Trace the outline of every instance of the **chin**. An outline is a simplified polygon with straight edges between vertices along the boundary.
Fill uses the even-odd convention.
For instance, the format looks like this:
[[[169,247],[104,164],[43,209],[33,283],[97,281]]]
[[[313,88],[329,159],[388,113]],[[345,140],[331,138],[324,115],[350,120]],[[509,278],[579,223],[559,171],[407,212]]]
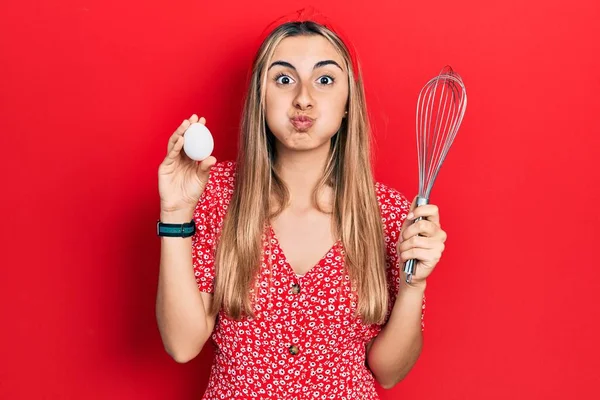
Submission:
[[[325,146],[330,146],[330,139],[326,138],[322,140],[318,140],[310,136],[310,131],[306,132],[295,132],[287,136],[281,143],[284,147],[291,150],[302,151],[307,151],[319,149]]]
[[[318,143],[314,143],[310,140],[300,140],[292,138],[288,138],[280,144],[284,147],[290,150],[306,151],[314,149],[320,147]]]

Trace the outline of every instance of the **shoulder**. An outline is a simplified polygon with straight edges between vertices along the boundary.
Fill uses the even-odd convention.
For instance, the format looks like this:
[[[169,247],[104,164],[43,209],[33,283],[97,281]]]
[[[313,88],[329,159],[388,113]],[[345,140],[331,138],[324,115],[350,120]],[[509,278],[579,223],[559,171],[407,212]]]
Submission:
[[[211,168],[210,172],[209,185],[216,188],[233,187],[235,179],[236,162],[232,161],[222,161],[217,163]]]
[[[376,182],[375,187],[376,196],[383,216],[397,217],[397,215],[391,216],[390,214],[404,213],[404,218],[408,213],[411,203],[403,193],[387,185],[380,182]]]
[[[211,198],[212,200],[229,199],[233,193],[233,190],[235,182],[235,161],[221,161],[212,166],[204,195]]]
[[[394,236],[399,231],[410,209],[411,202],[408,199],[403,193],[387,185],[377,181],[375,185],[375,190],[380,210],[382,221],[386,234]]]
[[[210,170],[209,179],[196,207],[196,214],[209,214],[214,213],[221,214],[227,207],[232,196],[233,192],[235,177],[235,162],[231,161],[222,161],[215,164]]]

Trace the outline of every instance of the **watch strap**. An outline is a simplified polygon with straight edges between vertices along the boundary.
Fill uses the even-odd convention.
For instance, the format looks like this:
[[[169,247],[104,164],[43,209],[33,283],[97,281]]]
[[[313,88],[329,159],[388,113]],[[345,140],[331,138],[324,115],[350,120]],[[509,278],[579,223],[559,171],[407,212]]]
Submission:
[[[157,236],[170,237],[188,237],[192,236],[195,232],[195,224],[193,218],[190,222],[181,224],[169,223],[164,223],[157,219]]]

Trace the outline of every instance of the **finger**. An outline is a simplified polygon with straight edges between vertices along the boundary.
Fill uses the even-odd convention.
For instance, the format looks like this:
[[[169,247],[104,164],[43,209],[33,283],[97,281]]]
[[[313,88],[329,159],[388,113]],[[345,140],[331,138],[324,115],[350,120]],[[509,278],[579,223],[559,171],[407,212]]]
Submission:
[[[206,119],[203,117],[202,116],[198,122],[205,125],[206,123]]]
[[[178,128],[176,132],[180,135],[184,135],[182,134],[188,129],[191,124],[190,120],[186,120],[188,119],[184,120]]]
[[[173,148],[174,145],[180,137],[184,134],[185,130],[189,127],[190,123],[189,120],[183,120],[181,124],[180,125],[171,136],[168,143],[167,154],[169,154]]]
[[[400,253],[400,259],[403,263],[409,260],[414,259],[421,261],[428,261],[429,257],[429,254],[431,250],[427,249],[419,248],[411,248]]]
[[[414,218],[412,218],[413,211],[416,207],[416,205],[418,196],[419,195],[415,196],[409,208],[409,212],[405,218],[402,223],[400,235],[399,242],[401,242],[406,239],[405,238],[403,233],[407,230],[406,229],[413,223]],[[408,217],[410,216],[411,218]]]
[[[414,236],[409,239],[401,243],[398,247],[398,251],[401,252],[407,251],[413,248],[418,248],[432,250],[444,249],[445,245],[437,238],[431,238],[420,236]]]
[[[182,125],[180,127],[181,134],[185,133],[185,132],[189,127],[191,124],[190,120],[184,120],[182,123]]]
[[[435,205],[431,204],[427,204],[415,208],[412,212],[414,216],[412,220],[422,217],[438,225],[439,225],[440,221],[439,216],[439,208]]]
[[[184,139],[181,135],[176,142],[173,145],[167,156],[167,159],[166,164],[168,165],[175,161],[179,155],[184,143]]]
[[[415,196],[409,208],[409,216],[417,207],[417,200],[419,196],[417,196],[419,195]]]
[[[197,168],[197,173],[200,178],[203,179],[209,174],[211,168],[215,165],[217,161],[215,157],[213,156],[209,156],[209,157],[205,159],[198,163]]]
[[[198,116],[196,114],[192,114],[192,115],[189,120],[191,124],[192,123],[197,123],[198,121]]]
[[[408,239],[414,236],[419,235],[428,237],[432,237],[437,235],[441,229],[440,227],[436,225],[432,222],[427,220],[420,220],[406,227],[401,233],[403,241]]]
[[[441,253],[436,249],[431,249],[413,248],[400,253],[400,260],[403,262],[413,259],[420,261],[420,265],[427,266],[425,265],[434,266],[439,262],[441,258]]]

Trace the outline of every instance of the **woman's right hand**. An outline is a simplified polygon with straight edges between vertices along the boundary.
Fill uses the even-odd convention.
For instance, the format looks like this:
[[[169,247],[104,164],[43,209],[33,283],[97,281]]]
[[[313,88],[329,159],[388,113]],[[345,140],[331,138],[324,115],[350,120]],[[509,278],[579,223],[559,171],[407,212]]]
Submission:
[[[193,160],[187,156],[183,150],[184,139],[183,134],[192,123],[200,122],[205,125],[206,121],[204,117],[199,119],[194,113],[188,120],[184,120],[169,139],[166,157],[159,166],[158,174],[161,215],[185,215],[191,217],[202,194],[208,182],[211,167],[216,163],[216,158],[211,156],[200,162]]]

